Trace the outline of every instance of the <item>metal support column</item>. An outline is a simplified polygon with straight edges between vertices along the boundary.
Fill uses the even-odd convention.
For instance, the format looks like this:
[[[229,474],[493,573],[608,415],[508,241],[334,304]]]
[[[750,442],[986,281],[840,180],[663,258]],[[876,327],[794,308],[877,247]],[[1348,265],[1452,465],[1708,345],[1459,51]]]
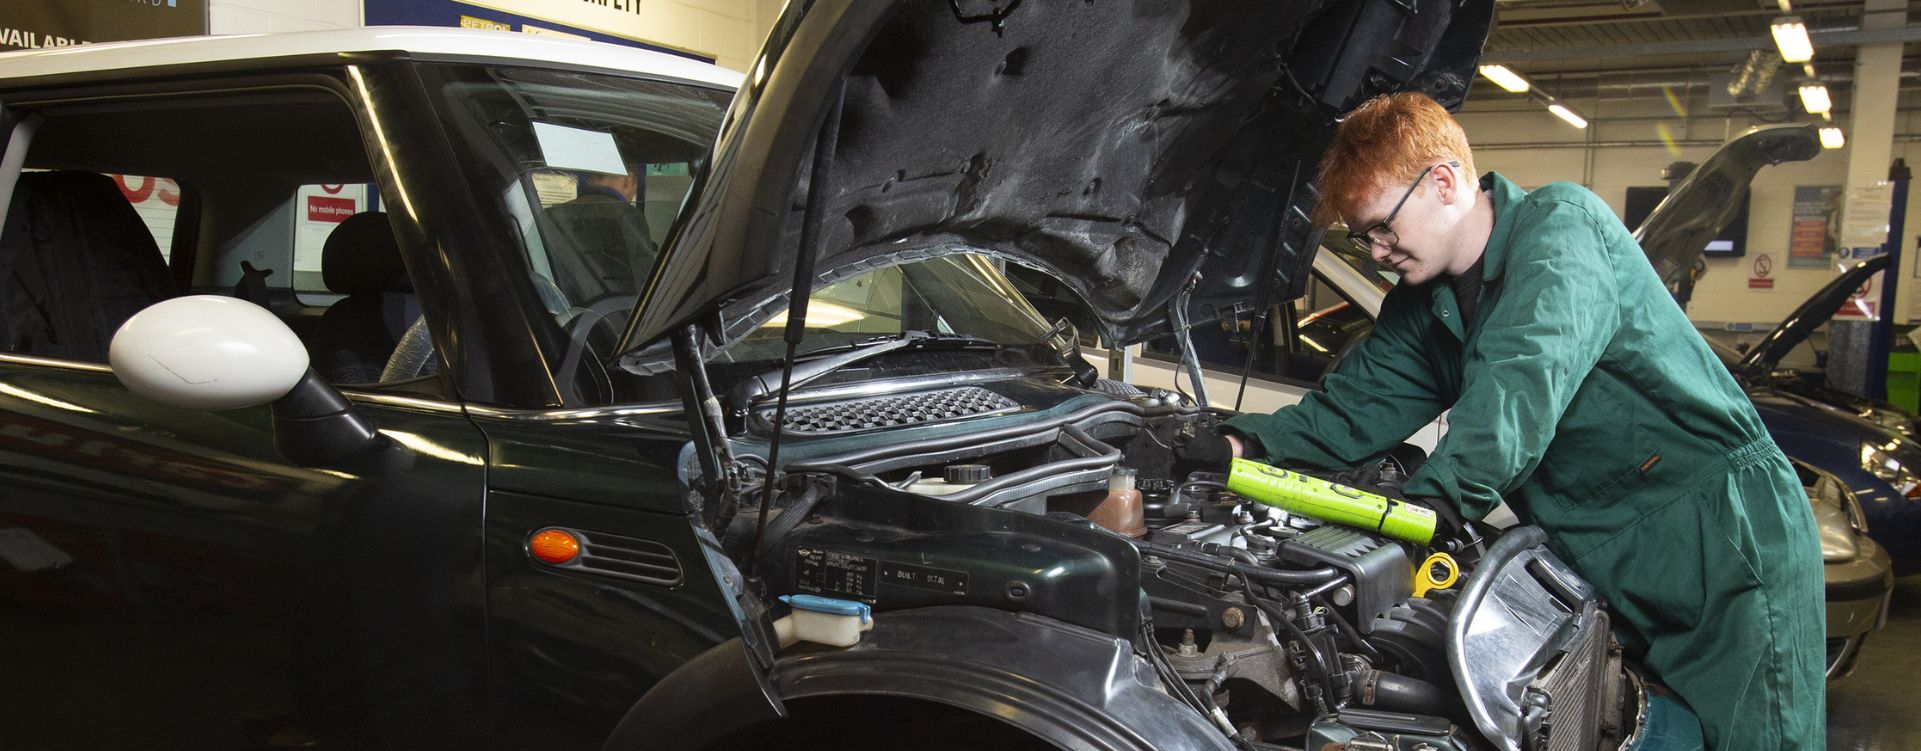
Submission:
[[[1880,292],[1879,317],[1873,322],[1867,348],[1866,397],[1883,400],[1887,399],[1886,384],[1889,356],[1892,350],[1893,330],[1896,317],[1906,318],[1904,311],[1896,307],[1899,283],[1904,232],[1904,218],[1909,182],[1912,175],[1902,159],[1896,159],[1889,170],[1888,179],[1892,186],[1892,205],[1890,209],[1888,238],[1883,247],[1884,252],[1890,256],[1888,270],[1881,274],[1883,281]]]

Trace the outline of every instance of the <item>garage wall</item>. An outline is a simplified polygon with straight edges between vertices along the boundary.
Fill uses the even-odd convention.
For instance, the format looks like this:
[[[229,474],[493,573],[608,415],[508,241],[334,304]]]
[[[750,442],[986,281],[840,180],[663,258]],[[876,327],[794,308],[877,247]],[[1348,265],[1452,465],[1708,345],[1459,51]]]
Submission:
[[[745,71],[784,3],[779,0],[646,0],[640,7],[649,28],[655,30],[647,41],[715,56],[720,66]],[[361,23],[362,0],[210,0],[209,30],[216,34],[244,34],[358,27]]]
[[[1628,186],[1662,186],[1661,169],[1674,160],[1701,161],[1723,140],[1760,121],[1745,115],[1680,116],[1656,89],[1633,98],[1577,104],[1590,118],[1589,129],[1575,129],[1537,106],[1515,100],[1470,107],[1459,116],[1473,144],[1479,169],[1498,171],[1529,189],[1556,180],[1576,181],[1592,189],[1621,215]],[[1828,151],[1810,161],[1764,168],[1753,183],[1746,257],[1711,259],[1688,312],[1703,328],[1723,328],[1729,324],[1751,324],[1765,331],[1834,275],[1834,269],[1787,269],[1786,258],[1794,188],[1799,185],[1841,185],[1846,181],[1846,149]],[[1904,283],[1898,307],[1903,322],[1915,318],[1919,280],[1912,280],[1915,242],[1909,239],[1901,272]],[[1748,289],[1747,282],[1752,259],[1762,252],[1773,256],[1774,289]],[[1894,153],[1920,168],[1921,149],[1898,138]],[[1910,190],[1908,237],[1921,234],[1916,224],[1921,191]],[[1897,121],[1896,134],[1917,132],[1914,115],[1905,113]],[[1677,100],[1684,111],[1705,112],[1704,105]]]

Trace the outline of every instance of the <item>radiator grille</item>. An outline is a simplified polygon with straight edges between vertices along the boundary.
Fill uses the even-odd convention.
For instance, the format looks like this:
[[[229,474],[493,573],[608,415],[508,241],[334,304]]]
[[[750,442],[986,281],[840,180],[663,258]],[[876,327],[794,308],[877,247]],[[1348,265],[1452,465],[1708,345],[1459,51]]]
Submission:
[[[1603,694],[1601,682],[1605,674],[1609,628],[1605,614],[1597,614],[1597,622],[1585,631],[1581,640],[1547,673],[1530,688],[1546,693],[1551,702],[1545,744],[1530,743],[1529,748],[1541,751],[1586,751],[1597,747]]]
[[[863,399],[818,406],[788,408],[785,425],[787,432],[801,434],[834,434],[908,425],[982,415],[1015,409],[1019,406],[1008,398],[979,387],[963,387],[931,392]],[[764,413],[764,417],[771,418],[771,413]]]

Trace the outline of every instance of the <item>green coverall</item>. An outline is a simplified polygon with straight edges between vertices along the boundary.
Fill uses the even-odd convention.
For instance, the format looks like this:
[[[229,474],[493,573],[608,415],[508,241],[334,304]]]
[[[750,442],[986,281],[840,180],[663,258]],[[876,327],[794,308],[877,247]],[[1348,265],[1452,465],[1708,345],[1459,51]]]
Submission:
[[[1614,612],[1617,638],[1698,714],[1711,749],[1824,748],[1824,567],[1809,503],[1793,469],[1768,435],[1751,403],[1674,302],[1632,237],[1598,196],[1572,183],[1555,183],[1530,193],[1491,172],[1480,183],[1492,195],[1496,221],[1483,258],[1483,286],[1476,316],[1464,329],[1449,280],[1395,288],[1386,296],[1375,330],[1319,392],[1272,415],[1244,414],[1226,422],[1227,429],[1257,438],[1268,462],[1339,470],[1377,457],[1452,406],[1447,432],[1429,461],[1405,482],[1405,494],[1452,500],[1467,518],[1479,519],[1504,498],[1523,520],[1543,527],[1555,551],[1601,591]]]

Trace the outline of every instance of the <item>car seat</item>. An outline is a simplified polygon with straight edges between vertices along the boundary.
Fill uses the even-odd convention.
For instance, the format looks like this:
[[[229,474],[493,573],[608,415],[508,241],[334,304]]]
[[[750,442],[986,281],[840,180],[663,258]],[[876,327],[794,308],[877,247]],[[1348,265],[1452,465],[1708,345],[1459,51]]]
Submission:
[[[345,295],[323,313],[316,328],[312,349],[315,370],[332,383],[361,384],[378,382],[383,368],[406,329],[421,315],[399,249],[385,212],[360,212],[346,219],[330,233],[322,249],[322,281],[330,291]]]
[[[16,353],[104,362],[113,334],[135,312],[174,295],[174,285],[153,235],[110,176],[87,171],[26,172],[19,177],[0,235],[0,347]]]

